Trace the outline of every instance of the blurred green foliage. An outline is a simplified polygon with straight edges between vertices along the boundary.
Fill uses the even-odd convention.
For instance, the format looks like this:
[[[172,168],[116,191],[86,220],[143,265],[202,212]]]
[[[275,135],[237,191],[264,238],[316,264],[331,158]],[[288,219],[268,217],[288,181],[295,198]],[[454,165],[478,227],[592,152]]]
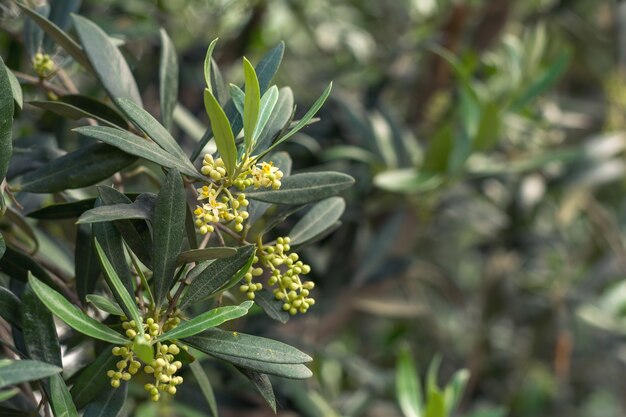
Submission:
[[[326,416],[401,416],[395,393],[396,359],[407,345],[422,371],[436,354],[441,356],[440,378],[444,380],[465,367],[471,375],[455,415],[478,417],[505,416],[626,416],[624,390],[626,313],[624,223],[624,190],[626,31],[626,5],[612,0],[536,0],[520,2],[497,0],[300,1],[296,0],[175,0],[147,2],[142,0],[84,1],[79,10],[122,41],[148,109],[158,109],[158,27],[166,27],[180,56],[180,105],[174,118],[183,146],[190,150],[207,124],[199,94],[205,46],[218,35],[222,46],[214,58],[230,79],[244,80],[237,60],[243,53],[256,59],[282,39],[287,45],[278,81],[302,93],[298,109],[307,109],[330,79],[336,88],[317,122],[286,146],[294,157],[296,171],[320,165],[351,174],[358,180],[350,195],[342,229],[302,254],[312,266],[322,295],[315,311],[278,330],[261,320],[250,324],[260,331],[283,332],[282,337],[297,339],[315,353],[314,380],[305,384],[277,383],[283,415]],[[9,68],[28,73],[29,52],[22,34],[23,19],[11,2],[1,5],[0,49]],[[216,373],[217,394],[223,401],[225,414],[253,415],[254,404],[241,399],[240,381]],[[72,144],[68,126],[48,112],[33,121],[41,132],[32,141]],[[59,66],[67,62],[65,54],[52,46],[53,57]],[[33,129],[23,121],[16,128],[24,137]],[[65,70],[71,74],[77,67],[69,61]],[[183,415],[195,415],[182,410],[164,410]]]

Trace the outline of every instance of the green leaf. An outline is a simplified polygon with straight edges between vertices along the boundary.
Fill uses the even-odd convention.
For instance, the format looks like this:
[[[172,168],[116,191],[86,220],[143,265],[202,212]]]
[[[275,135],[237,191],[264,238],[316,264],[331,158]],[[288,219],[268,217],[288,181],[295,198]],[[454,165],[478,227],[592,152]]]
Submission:
[[[214,49],[219,38],[217,38],[212,41],[207,49],[207,52],[205,57],[204,66],[204,75],[205,79],[206,87],[211,93],[213,92],[211,80],[211,60]]]
[[[204,370],[200,362],[201,361],[193,361],[189,366],[209,406],[210,411],[212,416],[216,417],[218,416],[217,403],[215,397],[214,392],[209,379]]]
[[[21,360],[15,361],[7,359],[0,359],[0,389],[10,385],[15,385],[24,382],[41,379],[62,372],[62,368],[35,360]]]
[[[572,54],[569,49],[564,49],[554,63],[542,73],[538,75],[526,90],[511,106],[511,111],[518,111],[522,109],[543,93],[550,89],[558,80],[567,68],[570,62]]]
[[[246,198],[277,204],[304,204],[324,199],[334,195],[354,184],[354,178],[346,174],[329,171],[327,172],[316,172],[304,173],[292,175],[283,179],[280,189],[276,190],[267,190],[263,189],[246,191]]]
[[[313,359],[310,356],[293,347],[281,342],[261,337],[236,332],[226,331],[218,329],[209,329],[199,335],[185,338],[184,342],[205,353],[212,355],[217,354],[248,359],[255,361],[279,364],[299,364],[309,362]]]
[[[63,191],[67,189],[74,189],[86,187],[97,183],[109,177],[133,163],[137,159],[111,146],[100,144],[92,144],[58,158],[37,169],[25,175],[19,187],[23,191],[38,193],[51,193]]]
[[[128,383],[124,382],[117,389],[110,386],[103,390],[95,400],[86,407],[83,417],[117,417],[122,409],[126,401],[128,389]]]
[[[139,336],[143,335],[144,331],[143,326],[141,326],[142,320],[140,313],[136,304],[134,294],[131,295],[118,276],[97,239],[94,239],[96,252],[100,260],[103,271],[111,290],[122,302],[120,306],[124,311],[129,319],[134,320],[139,331]]]
[[[291,130],[284,135],[279,138],[274,144],[264,151],[261,155],[263,155],[267,153],[277,146],[285,141],[306,126],[316,114],[322,106],[330,94],[332,87],[332,81],[318,99],[304,116],[298,122]]]
[[[265,93],[269,86],[281,63],[283,58],[285,46],[284,42],[281,41],[264,56],[259,62],[255,68],[259,83],[261,94]]]
[[[282,87],[279,91],[278,99],[264,127],[258,136],[253,153],[254,154],[264,151],[270,146],[272,142],[285,128],[293,116],[294,108],[294,99],[292,90],[288,87]]]
[[[140,201],[129,204],[122,204],[104,205],[85,211],[79,218],[76,223],[79,224],[84,224],[104,222],[108,222],[118,220],[135,219],[152,220],[153,214],[149,207],[148,207]]]
[[[7,401],[15,396],[20,393],[20,389],[18,388],[14,388],[12,389],[11,389],[0,392],[0,403]]]
[[[85,297],[86,301],[92,304],[100,310],[114,315],[121,316],[125,315],[123,310],[119,306],[118,304],[112,301],[105,297],[95,294],[90,294]]]
[[[237,110],[239,114],[243,117],[244,111],[245,94],[243,90],[238,86],[234,84],[229,84],[229,90],[231,99]]]
[[[0,97],[0,184],[7,172],[12,153],[12,128],[14,112],[14,99],[12,95],[7,93],[11,90],[11,85],[9,77],[7,73],[7,69],[1,57],[0,60],[0,89],[3,93]]]
[[[269,317],[284,324],[288,322],[291,317],[289,313],[283,310],[284,301],[279,300],[275,297],[273,293],[265,289],[264,289],[256,293],[255,300],[257,303],[265,312]]]
[[[225,322],[245,316],[254,303],[251,301],[245,301],[238,306],[228,306],[215,308],[180,324],[175,328],[166,332],[158,337],[156,341],[180,339],[192,336],[202,332],[210,328],[217,327]]]
[[[95,249],[93,245],[93,233],[91,229],[91,225],[79,225],[76,229],[76,246],[74,250],[74,269],[76,277],[76,291],[80,299],[84,304],[86,296],[96,288],[96,283],[100,274],[100,263],[97,258]]]
[[[16,250],[11,247],[6,247],[5,255],[0,260],[0,270],[5,274],[12,278],[17,279],[25,283],[28,281],[29,272],[38,278],[54,288],[58,288],[46,271],[36,262],[29,256],[20,251]]]
[[[186,291],[182,297],[179,306],[181,309],[191,304],[205,299],[211,296],[217,292],[236,275],[237,275],[254,255],[255,249],[255,245],[248,245],[237,249],[237,253],[230,257],[216,260],[203,269],[201,273],[190,283]],[[239,275],[240,280],[247,271],[247,269]],[[190,274],[199,267],[205,265],[200,265],[190,272]]]
[[[403,349],[400,354],[396,366],[396,396],[404,417],[423,417],[423,413],[424,403],[423,405],[421,386],[414,362],[408,349]]]
[[[446,415],[452,415],[456,406],[458,405],[462,398],[463,393],[466,385],[469,379],[470,374],[467,369],[461,369],[454,374],[450,383],[446,387],[444,391],[445,405],[446,411]]]
[[[219,359],[229,362],[237,367],[251,370],[267,374],[293,379],[306,379],[312,377],[312,373],[304,364],[291,364],[275,363],[262,361],[258,361],[242,357],[219,354],[214,352],[209,354]],[[202,350],[198,347],[194,345],[197,349]]]
[[[386,191],[410,194],[417,194],[423,192],[430,191],[435,189],[444,183],[444,176],[429,173],[419,172],[414,168],[404,168],[395,170],[385,171],[374,176],[374,184],[378,187]]]
[[[92,66],[80,45],[79,45],[55,24],[45,17],[23,5],[18,3],[18,5],[35,23],[45,31],[47,35],[60,45],[69,55],[86,69],[92,71]]]
[[[142,108],[138,106],[133,102],[127,99],[121,98],[116,101],[118,106],[132,122],[165,151],[178,158],[179,162],[184,165],[188,166],[190,170],[195,170],[188,158],[176,141],[171,135],[155,118]]]
[[[152,248],[153,244],[151,231],[146,220],[115,220],[113,224],[125,242],[130,248],[141,260],[148,268],[152,268]],[[131,200],[128,195],[124,194],[112,187],[106,186],[99,186],[98,189],[100,196],[102,202],[107,205],[124,204],[130,204]],[[133,204],[141,208],[146,212],[151,222],[154,217],[154,208],[157,196],[151,193],[143,193],[135,197]],[[116,270],[129,290],[133,287],[129,284],[132,280],[128,278],[128,274],[122,270],[128,270],[128,263],[122,262],[123,256],[118,260],[112,258],[112,253],[108,251],[110,248],[99,238],[100,241],[104,248],[107,255],[114,265]],[[123,253],[121,240],[118,236],[117,252]],[[99,225],[92,226],[99,231]]]
[[[0,234],[0,257],[1,259],[4,255],[6,251],[6,244],[4,240],[4,238],[2,234]],[[2,200],[2,196],[0,192],[0,200]]]
[[[110,349],[104,349],[93,362],[78,373],[78,375],[74,381],[70,392],[77,408],[81,409],[91,402],[104,390],[110,386],[110,379],[106,374],[108,370],[115,368],[115,365],[119,358],[115,356],[113,356]]]
[[[106,105],[98,101],[85,97],[79,96],[71,103],[66,102],[68,96],[62,96],[59,100],[53,101],[29,101],[28,104],[32,105],[70,119],[75,120],[79,120],[85,118],[92,118],[103,124],[114,127],[128,128],[128,123],[112,109]],[[76,106],[80,103],[83,107]],[[87,104],[89,107],[85,108]]]
[[[92,225],[92,235],[101,245],[107,257],[112,263],[117,274],[124,284],[129,293],[133,293],[133,278],[128,264],[126,260],[126,256],[124,248],[122,236],[116,227],[111,223],[103,222],[105,223],[96,223]],[[120,305],[124,305],[118,294],[113,294]],[[97,254],[95,250],[95,244],[92,242],[95,257],[97,260]],[[100,205],[102,200],[99,198],[96,204]],[[100,272],[100,263],[98,260],[98,268]]]
[[[187,165],[180,162],[179,158],[171,155],[152,142],[126,131],[116,129],[102,126],[87,126],[74,129],[77,133],[100,140],[125,152],[151,161],[166,168],[176,168],[186,175],[198,179],[202,180],[203,178],[197,170],[191,170]]]
[[[195,249],[187,251],[181,253],[177,260],[177,264],[180,265],[187,263],[198,262],[216,259],[231,257],[237,253],[237,248],[229,247],[209,247],[211,248]]]
[[[118,333],[114,331],[88,316],[73,305],[57,292],[31,275],[30,274],[28,281],[34,292],[49,310],[67,324],[79,332],[96,339],[102,340],[109,343],[124,345],[128,343],[128,339],[124,338]]]
[[[61,375],[57,374],[51,377],[50,382],[50,398],[49,398],[53,412],[55,417],[78,417],[78,413],[67,386]]]
[[[277,71],[283,56],[284,48],[284,43],[281,42],[264,56],[255,68],[256,73],[259,81],[260,91],[262,95],[267,89],[272,79]],[[225,111],[232,127],[234,133],[238,134],[242,127],[242,119],[239,115],[232,101],[226,104]],[[197,145],[190,159],[194,162],[213,135],[212,131],[208,128],[207,130]]]
[[[172,125],[174,108],[176,107],[178,92],[178,84],[179,68],[177,55],[174,46],[165,29],[160,28],[161,48],[161,56],[159,70],[159,82],[161,120],[167,129],[171,131]]]
[[[59,97],[58,102],[67,104],[79,109],[84,112],[98,117],[109,122],[114,125],[123,129],[128,129],[129,124],[118,110],[101,101],[84,95],[74,94],[70,94]]]
[[[204,91],[204,100],[205,108],[210,120],[213,133],[218,151],[224,162],[225,169],[230,176],[233,176],[236,168],[237,160],[237,152],[233,132],[229,120],[220,105],[210,91],[206,88]]]
[[[177,261],[181,251],[182,242],[185,234],[186,199],[182,178],[177,170],[171,169],[168,173],[157,199],[155,210],[154,222],[153,273],[153,286],[156,305],[160,305],[173,284]]]
[[[294,226],[289,234],[292,246],[300,245],[309,241],[324,233],[336,223],[342,215],[345,209],[345,201],[340,197],[331,197],[315,204],[299,222]]]
[[[271,116],[279,97],[279,91],[276,86],[272,86],[265,93],[261,99],[260,104],[259,115],[257,123],[254,132],[252,140],[253,148],[256,146],[256,142],[266,126]]]
[[[53,317],[49,310],[43,304],[34,293],[32,289],[27,287],[22,296],[22,307],[21,312],[22,332],[27,352],[30,358],[48,363],[63,368],[60,346]]]
[[[115,100],[119,98],[128,98],[140,106],[142,105],[141,97],[137,85],[130,69],[122,54],[110,38],[104,31],[91,21],[81,16],[76,15],[72,15],[73,22],[86,54],[98,78],[111,98]]]
[[[18,108],[23,109],[23,94],[21,86],[18,80],[11,70],[10,70],[5,65],[5,70],[10,82],[12,94],[14,101]]]
[[[443,394],[439,389],[429,392],[428,396],[427,405],[425,413],[425,417],[446,417],[445,399]]]
[[[52,204],[33,211],[26,214],[28,217],[36,219],[51,220],[77,218],[85,211],[93,208],[96,200],[96,198],[89,198],[87,199],[64,203]]]
[[[251,63],[244,57],[243,60],[243,65],[245,80],[245,96],[243,120],[244,128],[244,141],[246,154],[249,154],[253,146],[254,136],[259,118],[260,103],[261,97],[259,84],[255,70]]]
[[[259,393],[267,403],[270,407],[275,414],[276,412],[276,401],[270,379],[267,375],[254,371],[242,368],[237,368],[254,386]]]
[[[8,289],[0,286],[0,316],[8,322],[20,328],[21,328],[21,303],[19,299]]]

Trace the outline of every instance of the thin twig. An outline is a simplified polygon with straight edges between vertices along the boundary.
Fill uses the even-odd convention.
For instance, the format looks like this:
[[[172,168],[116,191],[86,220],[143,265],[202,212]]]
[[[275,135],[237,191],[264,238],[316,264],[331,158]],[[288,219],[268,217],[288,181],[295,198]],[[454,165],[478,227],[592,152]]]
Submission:
[[[58,95],[66,95],[71,93],[69,91],[61,87],[55,85],[49,82],[44,80],[40,80],[39,78],[17,71],[13,71],[14,75],[19,79],[26,83],[33,85],[39,86],[43,86],[47,90],[52,92]]]

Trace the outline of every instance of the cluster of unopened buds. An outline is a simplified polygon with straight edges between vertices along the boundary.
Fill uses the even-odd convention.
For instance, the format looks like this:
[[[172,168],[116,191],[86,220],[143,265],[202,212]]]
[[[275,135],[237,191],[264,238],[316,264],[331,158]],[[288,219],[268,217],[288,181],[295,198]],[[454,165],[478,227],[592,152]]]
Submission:
[[[255,299],[255,292],[263,290],[263,283],[253,282],[255,278],[264,275],[266,271],[269,276],[266,283],[273,288],[273,293],[276,299],[283,301],[283,310],[288,312],[292,315],[299,313],[306,313],[309,308],[315,304],[315,300],[309,296],[311,291],[314,287],[314,282],[301,280],[301,275],[307,275],[311,270],[310,266],[300,261],[297,253],[290,253],[290,237],[279,237],[274,245],[259,245],[251,267],[244,276],[245,283],[239,289],[247,294],[248,299]]]
[[[145,390],[149,393],[152,401],[159,401],[162,391],[173,395],[177,392],[176,386],[183,382],[183,377],[174,375],[182,366],[182,362],[175,359],[182,349],[174,342],[168,344],[157,342],[155,356],[151,363],[144,365],[143,371],[154,376],[154,383],[148,383],[144,385]],[[112,348],[112,354],[121,358],[116,364],[116,369],[107,371],[107,375],[111,380],[111,385],[115,388],[119,387],[122,381],[128,381],[141,369],[141,363],[133,351],[133,342],[138,333],[138,328],[134,320],[128,321],[123,317],[122,327],[125,331],[126,336],[130,339],[128,344],[124,346],[116,346]],[[180,323],[180,319],[175,316],[168,319],[163,326],[158,323],[151,317],[146,319],[142,324],[144,331],[144,338],[149,342],[163,332],[173,328]],[[186,350],[186,345],[181,348]]]
[[[42,78],[45,78],[49,76],[56,70],[56,66],[50,55],[39,52],[34,56],[32,61],[33,69],[38,76]]]
[[[228,175],[222,158],[214,159],[212,155],[206,154],[203,160],[202,173],[210,178],[215,182],[203,186],[197,189],[198,199],[203,203],[194,209],[195,223],[201,234],[205,235],[214,231],[214,223],[226,223],[234,222],[233,229],[237,232],[243,231],[243,223],[248,217],[247,207],[249,203],[244,193],[240,192],[235,195],[228,188],[234,187],[241,191],[251,187],[255,189],[262,188],[269,188],[276,189],[280,188],[283,174],[278,167],[273,166],[272,162],[263,162],[257,163],[257,158],[249,157],[241,166],[236,177],[232,178]]]

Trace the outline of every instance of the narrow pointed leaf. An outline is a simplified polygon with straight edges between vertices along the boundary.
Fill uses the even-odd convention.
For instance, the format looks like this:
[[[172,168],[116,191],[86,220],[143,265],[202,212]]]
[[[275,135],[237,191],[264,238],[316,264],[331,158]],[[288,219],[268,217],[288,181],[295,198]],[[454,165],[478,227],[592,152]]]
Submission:
[[[297,174],[284,178],[280,189],[276,190],[268,190],[262,189],[245,191],[247,198],[276,204],[304,204],[330,197],[351,186],[354,182],[354,178],[346,174],[328,171],[330,172],[314,172]]]
[[[57,292],[31,275],[28,281],[31,287],[35,293],[47,308],[55,315],[71,327],[83,334],[109,343],[113,343],[123,345],[128,343],[128,339],[125,338],[118,333],[105,326],[99,322],[88,316],[73,305]]]
[[[160,305],[173,284],[177,261],[181,251],[181,247],[185,232],[186,203],[185,194],[182,178],[177,170],[173,169],[168,172],[163,186],[157,198],[154,220],[154,237],[153,260],[154,264],[153,285],[156,304]]]
[[[10,70],[5,65],[5,68],[11,87],[12,94],[15,104],[18,108],[23,109],[23,94],[21,86],[18,80],[11,70]]]
[[[93,304],[97,308],[102,311],[115,315],[120,316],[124,316],[124,311],[117,304],[105,297],[95,294],[90,294],[85,297],[87,302]]]
[[[81,16],[76,15],[72,15],[73,22],[86,54],[98,78],[111,98],[115,100],[119,98],[128,98],[140,106],[142,105],[141,97],[137,85],[130,69],[126,61],[116,45],[112,42],[110,37],[99,27],[91,21]]]
[[[89,198],[81,200],[65,203],[52,204],[33,211],[26,214],[28,217],[36,219],[52,220],[76,218],[80,216],[84,212],[94,207],[96,198]]]
[[[309,368],[302,364],[295,364],[273,363],[269,362],[252,360],[252,359],[215,353],[209,353],[210,355],[228,362],[238,367],[258,372],[292,379],[305,379],[309,378],[313,375]],[[196,346],[191,345],[197,349],[202,350]]]
[[[306,126],[316,114],[322,106],[330,94],[332,88],[332,84],[331,82],[322,94],[305,115],[300,120],[290,131],[281,137],[271,146],[262,154],[264,154],[268,152],[277,146],[285,141]]]
[[[117,105],[132,122],[165,151],[178,158],[181,164],[187,165],[191,170],[195,169],[188,159],[186,155],[172,136],[153,116],[130,100],[122,98],[116,101]]]
[[[165,30],[161,27],[160,31],[161,45],[161,55],[159,71],[160,102],[161,118],[164,126],[169,130],[172,128],[173,114],[177,102],[178,92],[178,84],[179,68],[177,55],[172,42]]]
[[[192,336],[202,332],[210,328],[216,327],[227,321],[233,320],[245,316],[254,303],[251,301],[246,301],[238,306],[231,306],[219,307],[199,315],[188,321],[181,323],[175,328],[163,334],[157,338],[157,341],[180,339]]]
[[[270,118],[277,102],[279,97],[279,91],[276,86],[272,86],[266,92],[261,99],[260,104],[259,115],[257,123],[254,132],[252,141],[253,145],[252,148],[256,147],[256,142],[259,137],[264,129]]]
[[[62,368],[35,360],[21,360],[15,361],[7,359],[0,359],[0,388],[3,388],[7,386],[14,385],[24,382],[41,379],[61,372]]]
[[[405,417],[422,417],[424,405],[422,399],[422,395],[421,386],[414,362],[410,354],[407,350],[403,350],[398,359],[396,367],[396,396],[401,409]]]
[[[263,129],[256,140],[255,146],[253,154],[257,154],[266,150],[271,144],[274,139],[284,130],[291,119],[292,119],[294,110],[294,99],[292,90],[288,87],[284,87],[279,90],[278,99]]]
[[[60,346],[53,317],[49,309],[41,302],[32,289],[27,287],[22,296],[21,316],[22,328],[22,333],[26,346],[26,351],[31,359],[39,360],[59,367],[63,366]]]
[[[265,312],[269,317],[284,324],[288,322],[291,317],[289,313],[283,310],[284,301],[276,299],[273,293],[265,289],[264,289],[256,293],[255,300],[257,303]]]
[[[231,257],[237,253],[237,249],[230,247],[209,247],[211,248],[195,249],[191,250],[181,253],[177,260],[177,264],[180,265],[186,263],[196,262],[200,262],[210,260]]]
[[[67,189],[75,189],[90,186],[108,178],[133,163],[136,158],[110,146],[102,144],[91,144],[54,160],[34,171],[30,172],[23,177],[19,187],[23,191],[38,193],[51,193],[63,191]]]
[[[245,95],[243,121],[244,125],[244,141],[246,153],[248,153],[252,150],[254,135],[259,117],[260,103],[261,97],[259,84],[255,70],[251,63],[244,57],[243,60],[243,64],[245,80]]]
[[[150,210],[137,204],[115,204],[111,205],[104,205],[85,211],[79,218],[76,223],[79,224],[84,224],[113,221],[118,220],[137,219],[152,220],[152,214]]]
[[[254,386],[259,393],[267,403],[270,407],[276,414],[276,401],[271,382],[268,376],[264,374],[254,371],[247,369],[241,368],[237,368]]]
[[[184,341],[194,347],[208,354],[218,354],[249,359],[256,361],[273,363],[278,364],[298,364],[312,361],[310,356],[293,347],[281,342],[261,337],[235,332],[226,331],[218,329],[209,329],[199,335],[185,338]]]
[[[126,401],[128,389],[128,383],[124,382],[117,389],[110,386],[103,390],[95,400],[86,407],[83,417],[117,417],[120,413]]]
[[[142,319],[135,301],[134,294],[131,295],[118,276],[97,239],[94,240],[96,252],[100,260],[101,264],[103,270],[111,291],[119,297],[123,303],[120,307],[122,307],[127,316],[136,322],[140,334],[143,334],[143,327],[138,323],[142,323]]]
[[[209,406],[209,408],[213,417],[217,417],[218,415],[217,404],[212,386],[209,379],[201,365],[200,361],[193,361],[189,366]]]
[[[217,148],[224,162],[227,173],[232,176],[235,170],[237,161],[237,152],[233,132],[229,120],[218,102],[209,90],[205,88],[204,93],[204,104],[211,123],[212,130]]]
[[[207,49],[207,52],[205,56],[204,67],[204,75],[205,79],[206,87],[212,94],[211,69],[211,63],[213,51],[217,43],[218,37],[212,41]]]
[[[181,309],[193,303],[206,299],[222,288],[223,285],[231,280],[247,263],[254,255],[255,249],[254,244],[237,249],[237,254],[227,258],[218,259],[203,269],[201,273],[191,282],[181,300],[180,305]],[[242,273],[239,279],[243,277]]]
[[[74,129],[78,133],[88,137],[92,137],[117,148],[131,155],[134,155],[151,161],[166,168],[176,168],[186,175],[198,179],[204,179],[197,170],[193,169],[184,164],[176,157],[168,153],[152,142],[126,131],[102,126],[86,126]]]
[[[50,380],[50,403],[55,417],[77,417],[78,413],[67,386],[61,375],[57,374],[52,376]]]
[[[93,100],[92,104],[97,103],[102,104],[99,109],[86,109],[78,107],[74,104],[65,102],[62,97],[61,99],[54,101],[30,101],[26,103],[34,106],[73,120],[79,120],[85,118],[91,118],[103,124],[113,127],[118,127],[125,128],[129,125],[122,119],[120,120],[115,117],[116,113],[111,112],[103,114],[98,114],[92,113],[88,110],[112,110],[107,106],[97,101]]]
[[[293,246],[305,243],[315,238],[319,235],[324,233],[338,221],[345,209],[345,201],[340,197],[332,197],[316,203],[298,223],[294,226],[289,234],[290,239]]]
[[[21,301],[8,289],[0,286],[0,317],[1,317],[11,324],[21,328]]]
[[[72,377],[73,383],[70,393],[77,408],[82,409],[88,404],[110,385],[110,379],[106,374],[108,370],[115,368],[115,365],[119,358],[113,355],[110,349],[104,349],[93,362],[80,371],[76,378]]]
[[[230,96],[232,101],[241,117],[244,115],[244,110],[245,94],[242,89],[238,86],[234,84],[230,84],[229,87]]]
[[[92,66],[82,48],[59,27],[45,17],[23,5],[18,3],[18,5],[35,23],[45,31],[47,35],[63,48],[74,60],[78,62],[86,69],[92,71]]]
[[[14,100],[12,94],[8,93],[11,91],[11,84],[7,73],[7,69],[0,57],[0,90],[2,93],[0,96],[0,184],[7,172],[12,153],[12,128],[14,112]]]

